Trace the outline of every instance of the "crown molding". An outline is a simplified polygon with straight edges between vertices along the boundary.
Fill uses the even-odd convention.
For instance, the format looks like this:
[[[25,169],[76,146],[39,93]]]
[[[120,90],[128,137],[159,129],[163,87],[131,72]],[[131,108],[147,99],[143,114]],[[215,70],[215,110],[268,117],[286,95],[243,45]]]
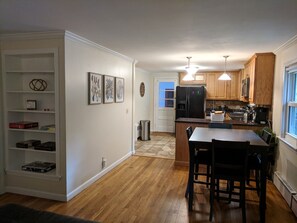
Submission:
[[[279,52],[288,48],[297,41],[297,35],[294,36],[283,44],[276,49],[273,53],[275,54]]]
[[[64,31],[55,31],[35,32],[14,33],[8,34],[0,34],[0,41],[15,40],[35,40],[46,39],[63,38],[67,38],[90,46],[106,52],[126,60],[130,62],[135,62],[136,60],[117,52],[100,45],[83,37],[66,30]]]
[[[83,37],[73,33],[69,31],[65,31],[65,38],[67,38],[78,42],[83,43],[92,47],[94,47],[98,49],[106,52],[121,58],[126,60],[130,62],[134,62],[135,60],[129,57],[112,50],[98,44]]]
[[[4,34],[0,34],[0,40],[4,41],[5,40],[29,40],[44,39],[63,38],[65,35],[65,31],[46,31],[44,32],[28,32],[18,33]]]

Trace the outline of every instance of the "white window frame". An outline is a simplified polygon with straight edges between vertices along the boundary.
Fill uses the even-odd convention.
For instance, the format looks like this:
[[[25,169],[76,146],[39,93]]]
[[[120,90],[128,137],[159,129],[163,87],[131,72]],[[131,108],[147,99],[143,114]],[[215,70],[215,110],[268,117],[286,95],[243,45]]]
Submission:
[[[283,90],[284,88],[283,97],[283,109],[282,128],[282,132],[281,137],[286,140],[284,141],[288,144],[292,147],[292,148],[297,149],[297,135],[291,134],[288,132],[289,128],[289,113],[290,107],[294,107],[297,108],[297,101],[293,101],[293,93],[294,95],[296,90],[297,92],[297,86],[294,86],[294,81],[290,81],[291,79],[291,75],[296,75],[295,77],[297,80],[297,62],[294,63],[289,65],[285,67],[285,76]]]
[[[174,88],[169,90],[167,89],[166,89],[162,92],[164,92],[164,97],[166,94],[166,92],[171,92],[173,93],[173,97],[171,98],[166,98],[168,97],[160,98],[159,96],[158,106],[160,109],[173,108],[175,108],[175,89],[173,89],[177,87],[175,86],[174,87]],[[165,107],[167,106],[161,107],[159,106],[160,104],[160,100],[163,100],[166,105],[166,100],[170,100],[173,101],[173,107]],[[160,93],[160,88],[159,90],[159,95]],[[174,84],[175,85],[175,82],[173,82]],[[166,82],[165,80],[164,82]]]

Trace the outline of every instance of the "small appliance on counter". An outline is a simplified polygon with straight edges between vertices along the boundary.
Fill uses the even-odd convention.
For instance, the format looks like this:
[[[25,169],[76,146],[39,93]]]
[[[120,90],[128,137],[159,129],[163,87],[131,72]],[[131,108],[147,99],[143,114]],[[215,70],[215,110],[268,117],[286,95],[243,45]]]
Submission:
[[[212,112],[211,111],[210,116],[211,121],[221,122],[225,120],[224,119],[225,113],[222,111],[214,111],[216,112]]]
[[[255,112],[255,122],[261,124],[267,124],[268,120],[268,115],[269,109],[264,107],[256,107],[254,108]]]

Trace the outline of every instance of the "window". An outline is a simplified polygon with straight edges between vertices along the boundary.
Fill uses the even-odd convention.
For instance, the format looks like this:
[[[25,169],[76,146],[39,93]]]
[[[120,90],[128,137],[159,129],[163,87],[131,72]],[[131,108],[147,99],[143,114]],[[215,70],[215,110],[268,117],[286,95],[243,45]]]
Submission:
[[[285,128],[285,137],[288,138],[293,138],[297,139],[297,63],[286,68],[286,81],[284,86],[285,92],[285,105],[286,109]]]
[[[174,82],[160,82],[159,85],[159,108],[173,108],[174,106]]]

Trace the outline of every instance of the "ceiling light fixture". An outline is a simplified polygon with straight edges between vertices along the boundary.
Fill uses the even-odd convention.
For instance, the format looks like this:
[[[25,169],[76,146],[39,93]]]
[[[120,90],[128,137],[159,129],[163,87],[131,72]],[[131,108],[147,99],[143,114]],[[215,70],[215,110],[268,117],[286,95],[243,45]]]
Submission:
[[[188,64],[186,68],[185,68],[187,73],[184,77],[183,80],[186,81],[190,81],[195,80],[194,76],[196,73],[198,69],[198,67],[191,67],[190,65],[190,61],[191,57],[187,57],[188,61]]]
[[[225,70],[223,74],[217,79],[220,80],[231,80],[231,77],[227,74],[226,70],[227,58],[230,56],[224,56],[225,60]]]

